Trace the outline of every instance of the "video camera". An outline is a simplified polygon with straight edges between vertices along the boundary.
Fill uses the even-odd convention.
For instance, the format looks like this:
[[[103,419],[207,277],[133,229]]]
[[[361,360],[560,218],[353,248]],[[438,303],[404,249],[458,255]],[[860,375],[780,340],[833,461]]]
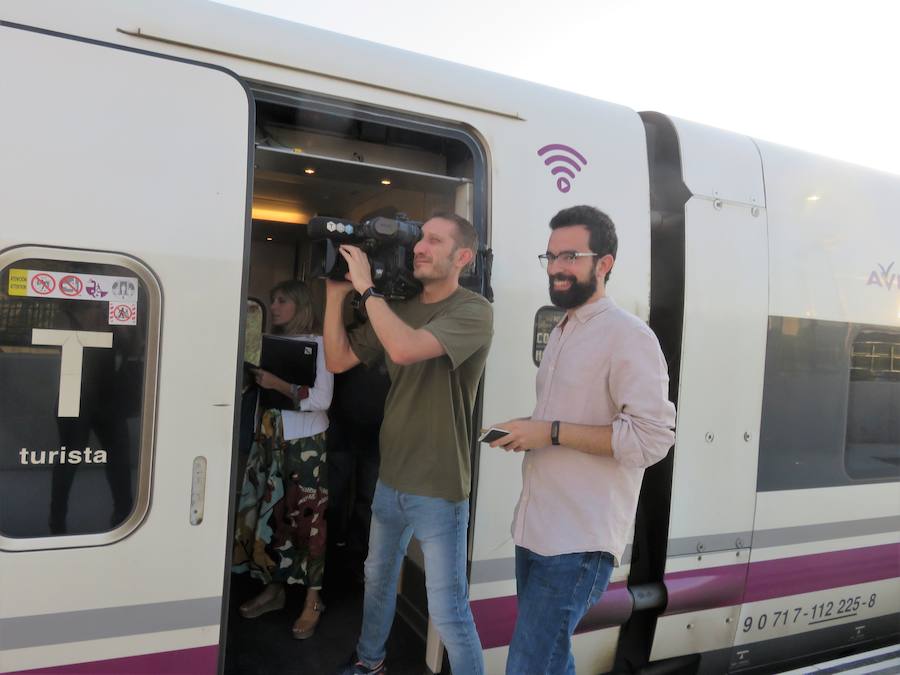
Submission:
[[[307,227],[308,234],[311,240],[321,242],[317,253],[321,261],[321,275],[336,280],[344,280],[348,270],[346,262],[338,250],[341,244],[350,244],[358,247],[366,253],[371,266],[373,283],[376,289],[390,299],[409,299],[423,290],[420,282],[414,278],[412,269],[413,247],[421,237],[421,223],[401,218],[374,217],[359,224],[339,218],[318,216],[311,219]]]

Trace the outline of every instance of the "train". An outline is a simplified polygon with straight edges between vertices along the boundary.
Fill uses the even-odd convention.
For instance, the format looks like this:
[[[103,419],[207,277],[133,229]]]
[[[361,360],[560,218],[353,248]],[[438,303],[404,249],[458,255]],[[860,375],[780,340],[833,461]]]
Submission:
[[[572,643],[579,673],[759,673],[895,645],[900,631],[900,178],[655,112],[645,112],[201,0],[61,3],[6,0],[0,7],[0,325],[0,673],[224,673],[229,656],[230,552],[238,468],[241,383],[249,302],[284,278],[315,279],[313,247],[305,227],[316,214],[358,221],[383,214],[421,220],[434,210],[452,210],[472,220],[483,243],[464,285],[492,299],[496,331],[479,396],[477,416],[484,424],[525,414],[534,404],[534,379],[544,342],[558,318],[535,255],[545,251],[550,216],[579,202],[601,207],[617,225],[620,252],[608,293],[654,329],[667,360],[677,419],[675,448],[645,474],[631,542],[602,600],[585,616]],[[489,673],[502,673],[516,614],[511,518],[521,485],[519,459],[473,440],[469,541],[470,600]],[[423,646],[419,672],[447,672],[440,638],[427,619],[421,552],[413,541],[406,557],[399,595],[402,619]]]

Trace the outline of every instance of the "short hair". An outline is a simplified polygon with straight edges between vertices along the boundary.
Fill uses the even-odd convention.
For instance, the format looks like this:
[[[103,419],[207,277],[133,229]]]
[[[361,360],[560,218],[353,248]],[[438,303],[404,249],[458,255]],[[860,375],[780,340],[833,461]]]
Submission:
[[[478,237],[477,232],[471,222],[461,216],[451,212],[439,211],[432,214],[430,219],[437,218],[447,220],[453,222],[456,226],[456,235],[453,237],[457,248],[469,248],[473,253],[477,253],[478,245]]]
[[[592,252],[598,254],[598,258],[609,254],[615,259],[617,252],[618,242],[614,223],[608,215],[593,206],[585,205],[577,205],[559,211],[550,221],[549,225],[551,230],[572,226],[583,226],[589,231],[589,247]],[[611,271],[606,274],[604,282],[608,282]]]
[[[312,306],[311,295],[308,288],[304,282],[297,280],[285,280],[275,285],[270,292],[270,301],[274,301],[276,293],[281,292],[295,303],[296,308],[295,315],[286,326],[273,328],[273,332],[281,333],[286,335],[307,334],[312,333],[315,322],[315,316]]]

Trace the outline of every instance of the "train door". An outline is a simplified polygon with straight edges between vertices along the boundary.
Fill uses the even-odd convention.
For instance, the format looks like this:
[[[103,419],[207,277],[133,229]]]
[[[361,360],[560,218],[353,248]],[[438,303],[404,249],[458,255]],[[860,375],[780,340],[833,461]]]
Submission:
[[[324,274],[329,268],[328,230],[323,217],[355,226],[356,240],[385,267],[412,248],[400,238],[375,245],[362,224],[375,218],[425,221],[435,212],[453,212],[471,219],[484,242],[486,202],[485,159],[480,145],[462,125],[341,101],[323,95],[255,83],[256,131],[248,296],[267,300],[274,285],[293,278],[306,283],[319,330],[324,312]],[[327,463],[329,499],[322,597],[327,609],[310,641],[291,640],[291,626],[303,610],[304,585],[287,578],[285,608],[252,618],[240,613],[239,606],[259,593],[263,585],[248,572],[255,563],[234,566],[238,572],[231,577],[229,632],[225,672],[268,673],[294,669],[311,672],[328,672],[347,659],[357,639],[362,608],[362,565],[368,545],[368,509],[379,467],[378,435],[389,381],[384,366],[361,367],[335,376],[327,436]],[[387,647],[392,669],[441,671],[444,650],[428,615],[424,579],[424,558],[417,539],[411,539],[398,588],[398,617]],[[460,283],[474,291],[487,293],[486,251],[481,251],[474,267],[463,275]],[[344,314],[350,326],[359,325],[366,317],[348,306]],[[405,298],[403,285],[390,283],[394,299]],[[241,463],[253,452],[249,443],[241,447]],[[340,231],[333,230],[334,241],[344,241]],[[385,271],[385,282],[396,274]]]
[[[71,672],[93,672],[216,673],[218,665],[239,334],[242,313],[250,131],[254,112],[246,88],[227,71],[0,22],[0,79],[4,84],[4,104],[0,117],[0,284],[0,671]]]
[[[649,128],[654,192],[654,273],[651,325],[660,332],[670,366],[677,365],[677,435],[669,486],[652,469],[642,497],[642,508],[654,504],[646,488],[655,484],[664,497],[637,528],[634,570],[649,569],[639,581],[661,580],[665,586],[666,608],[645,633],[651,643],[645,655],[651,661],[675,659],[700,666],[703,672],[723,672],[727,665],[739,615],[751,546],[756,495],[756,469],[766,340],[768,247],[765,204],[760,157],[751,139],[650,113],[644,116]],[[636,644],[619,643],[633,652],[618,655],[635,663],[640,657]],[[668,507],[667,533],[651,521]],[[665,504],[666,488],[671,490],[670,504]],[[651,524],[654,536],[647,536]]]

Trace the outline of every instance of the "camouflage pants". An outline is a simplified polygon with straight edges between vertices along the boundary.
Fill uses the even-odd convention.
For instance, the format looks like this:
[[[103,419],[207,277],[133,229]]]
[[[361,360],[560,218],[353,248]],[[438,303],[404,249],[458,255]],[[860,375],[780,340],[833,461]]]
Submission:
[[[236,524],[233,572],[250,572],[251,576],[266,583],[279,582],[304,585],[310,588],[322,588],[326,542],[325,513],[328,501],[325,434],[288,441],[284,441],[281,414],[279,410],[268,410],[263,415],[259,432],[250,452],[240,494]]]

